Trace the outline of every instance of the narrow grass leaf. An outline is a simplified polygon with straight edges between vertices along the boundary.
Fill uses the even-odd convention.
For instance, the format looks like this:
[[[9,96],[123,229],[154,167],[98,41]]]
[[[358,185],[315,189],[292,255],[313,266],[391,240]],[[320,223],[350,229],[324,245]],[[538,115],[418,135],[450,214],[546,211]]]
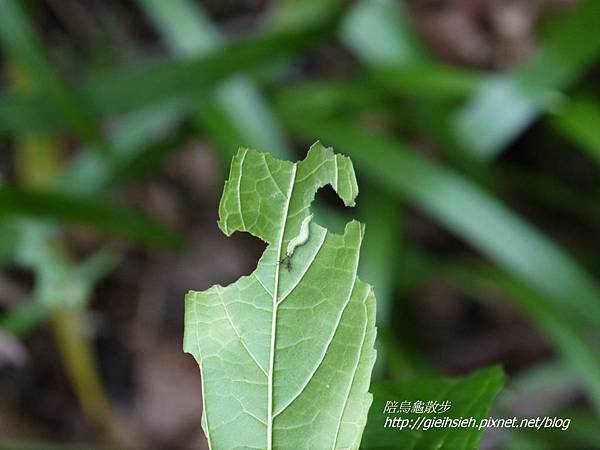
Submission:
[[[77,94],[67,87],[53,68],[44,53],[41,43],[21,5],[19,0],[5,0],[2,4],[2,14],[0,14],[0,40],[5,49],[23,69],[28,77],[32,79],[34,92],[39,91],[50,104],[43,106],[44,110],[50,109],[53,114],[58,114],[65,123],[79,134],[81,138],[90,143],[96,144],[99,149],[103,149],[99,135],[96,131],[93,119]]]
[[[600,102],[590,97],[579,97],[562,102],[555,112],[552,122],[556,130],[562,135],[574,143],[592,159],[598,164],[600,164],[600,133],[597,132],[600,128]]]
[[[372,65],[384,64],[389,65],[400,65],[418,60],[423,56],[423,50],[420,44],[415,38],[410,26],[408,14],[403,3],[396,2],[389,0],[362,0],[355,3],[352,8],[346,15],[342,23],[340,31],[340,38],[358,57]]]
[[[273,115],[257,87],[248,77],[236,76],[221,82],[199,108],[201,110],[209,103],[215,104],[213,109],[218,109],[222,120],[228,120],[230,128],[235,128],[240,138],[231,148],[231,152],[242,144],[266,150],[276,155],[284,156],[288,153],[282,131],[277,125]],[[158,0],[137,0],[160,31],[173,53],[183,58],[210,54],[225,45],[217,30],[199,5],[188,0],[174,0],[168,3]],[[209,119],[211,112],[195,116],[205,128],[218,134],[222,127],[214,127],[215,121]]]
[[[96,230],[135,239],[152,244],[176,248],[181,248],[184,242],[180,235],[146,215],[131,209],[114,205],[100,200],[96,197],[88,197],[55,192],[35,190],[5,184],[0,186],[0,218],[19,217],[25,217],[52,220],[91,227]]]
[[[472,154],[484,160],[491,160],[496,156],[541,113],[556,105],[558,98],[556,92],[567,88],[591,66],[600,52],[600,40],[597,35],[600,24],[600,2],[593,0],[582,0],[573,9],[555,18],[542,41],[539,50],[532,60],[511,72],[493,77],[478,89],[464,107],[456,112],[453,120],[457,137]]]
[[[100,70],[86,76],[77,89],[87,105],[96,116],[102,117],[129,112],[153,105],[175,102],[190,109],[206,95],[207,88],[235,74],[252,71],[278,58],[291,56],[312,47],[334,32],[337,17],[326,16],[312,22],[281,30],[275,30],[230,43],[206,55],[184,60],[180,58],[138,65],[134,68],[116,68]],[[60,116],[52,117],[53,112],[43,105],[49,101],[45,93],[26,95],[8,95],[4,92],[0,97],[0,131],[6,133],[12,130],[11,125],[25,130],[25,123],[15,120],[12,114],[18,114],[21,119],[27,119],[32,127],[41,127],[46,131],[70,127],[69,122]]]

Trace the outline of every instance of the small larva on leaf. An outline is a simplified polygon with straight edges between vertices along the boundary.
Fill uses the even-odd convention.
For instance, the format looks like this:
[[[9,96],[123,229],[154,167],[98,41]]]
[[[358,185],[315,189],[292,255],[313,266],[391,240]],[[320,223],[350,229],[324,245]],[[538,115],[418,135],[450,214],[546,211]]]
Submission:
[[[313,217],[312,213],[302,221],[298,235],[289,241],[286,252],[286,257],[291,257],[296,247],[301,246],[307,242],[309,237],[309,225]]]

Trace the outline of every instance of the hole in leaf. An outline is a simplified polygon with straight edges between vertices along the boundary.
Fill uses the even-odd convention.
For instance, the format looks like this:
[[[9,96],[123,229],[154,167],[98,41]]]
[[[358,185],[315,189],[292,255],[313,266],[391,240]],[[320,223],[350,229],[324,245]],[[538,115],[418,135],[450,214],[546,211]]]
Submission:
[[[332,232],[339,234],[343,234],[346,223],[353,219],[353,208],[349,208],[345,206],[342,200],[329,184],[319,190],[316,195],[315,200],[310,207],[314,215],[314,219],[318,224]]]

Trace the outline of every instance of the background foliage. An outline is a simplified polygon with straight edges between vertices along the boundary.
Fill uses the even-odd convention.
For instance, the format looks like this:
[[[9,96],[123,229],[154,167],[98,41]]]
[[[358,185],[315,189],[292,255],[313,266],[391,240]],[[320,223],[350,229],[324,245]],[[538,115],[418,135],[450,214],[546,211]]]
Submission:
[[[483,439],[488,448],[556,448],[600,446],[596,432],[600,408],[598,249],[600,157],[598,81],[600,1],[428,1],[215,1],[3,0],[0,16],[2,87],[0,94],[0,361],[0,446],[30,448],[33,442],[99,442],[114,445],[203,445],[198,424],[200,403],[195,363],[181,354],[182,298],[187,289],[204,290],[216,281],[232,281],[253,269],[262,244],[239,235],[229,242],[216,229],[216,207],[231,155],[243,145],[295,160],[317,139],[352,157],[362,186],[357,210],[344,210],[327,189],[321,194],[317,221],[339,230],[351,216],[368,224],[360,270],[361,278],[375,285],[378,299],[379,355],[376,378],[406,382],[431,374],[460,375],[493,363],[502,363],[510,376],[494,413],[501,415],[568,415],[574,421],[566,432],[491,433]]]

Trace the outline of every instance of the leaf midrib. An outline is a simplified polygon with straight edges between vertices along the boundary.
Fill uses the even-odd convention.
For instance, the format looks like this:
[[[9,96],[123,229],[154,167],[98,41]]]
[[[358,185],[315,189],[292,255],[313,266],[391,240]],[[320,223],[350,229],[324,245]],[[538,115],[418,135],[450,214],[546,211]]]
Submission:
[[[269,362],[269,369],[267,375],[268,400],[267,423],[267,450],[272,450],[273,420],[273,379],[277,318],[278,302],[278,296],[280,269],[280,262],[283,245],[283,240],[288,218],[289,208],[293,192],[297,170],[297,165],[293,163],[292,170],[292,174],[286,202],[284,208],[282,225],[278,244],[275,268],[274,286],[272,296],[272,311],[271,336]]]

